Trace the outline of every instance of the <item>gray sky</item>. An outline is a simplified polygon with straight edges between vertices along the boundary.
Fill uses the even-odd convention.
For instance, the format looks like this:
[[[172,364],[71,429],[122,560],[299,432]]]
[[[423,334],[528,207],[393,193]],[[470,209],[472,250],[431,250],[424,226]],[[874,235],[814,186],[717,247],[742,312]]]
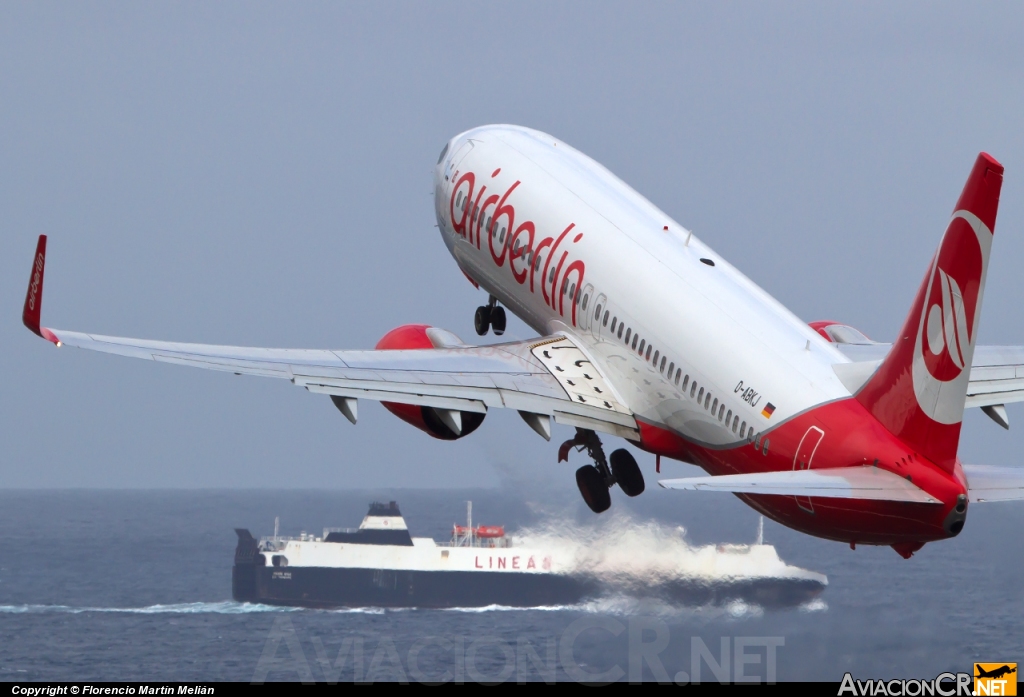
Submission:
[[[43,319],[49,326],[157,339],[286,347],[369,348],[390,328],[408,322],[432,323],[472,340],[472,311],[486,298],[463,279],[433,226],[429,173],[446,138],[476,124],[513,122],[553,133],[606,165],[808,321],[834,317],[886,341],[898,330],[978,150],[990,151],[1007,169],[983,313],[981,342],[1023,344],[1024,252],[1024,6],[1019,4],[547,3],[7,3],[0,11],[0,487],[427,486],[530,484],[572,489],[575,466],[555,463],[557,444],[545,444],[513,413],[492,412],[478,432],[455,444],[436,441],[394,419],[376,404],[362,403],[359,426],[351,427],[327,400],[278,381],[238,377],[51,347],[20,326],[20,314],[37,234],[50,234]],[[966,462],[1020,463],[1024,409],[1009,407],[1013,431],[1006,433],[975,411],[968,416],[960,450]],[[507,337],[526,338],[530,330],[512,319]]]

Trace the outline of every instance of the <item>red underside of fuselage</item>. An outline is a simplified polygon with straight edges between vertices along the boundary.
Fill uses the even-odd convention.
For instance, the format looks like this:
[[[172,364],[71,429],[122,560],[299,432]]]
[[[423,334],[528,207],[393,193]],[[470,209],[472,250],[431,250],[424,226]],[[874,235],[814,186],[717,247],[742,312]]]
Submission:
[[[662,426],[640,421],[640,447],[651,453],[699,465],[714,476],[792,470],[797,466],[797,454],[802,440],[812,427],[824,432],[809,465],[813,469],[874,465],[910,479],[916,485],[941,501],[942,505],[851,499],[736,494],[758,511],[784,525],[814,536],[846,542],[879,545],[897,545],[907,549],[930,541],[949,538],[956,533],[945,530],[944,524],[961,495],[966,493],[966,481],[958,460],[952,473],[946,472],[905,445],[887,430],[854,398],[822,405],[783,422],[762,434],[770,443],[767,455],[749,443],[737,447],[717,448],[695,444]]]

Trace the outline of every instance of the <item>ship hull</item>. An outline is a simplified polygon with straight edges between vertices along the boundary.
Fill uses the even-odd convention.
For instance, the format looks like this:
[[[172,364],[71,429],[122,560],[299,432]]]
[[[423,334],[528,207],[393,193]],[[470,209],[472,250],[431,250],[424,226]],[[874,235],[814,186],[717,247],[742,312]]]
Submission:
[[[403,607],[434,608],[502,606],[515,607],[533,607],[571,605],[602,596],[622,594],[638,597],[647,597],[690,606],[721,605],[739,600],[771,610],[798,606],[816,598],[826,588],[821,582],[808,579],[758,579],[706,582],[696,580],[651,584],[642,588],[614,587],[591,578],[556,574],[521,574],[480,571],[428,571],[350,568],[296,567],[280,568],[250,565],[237,565],[233,569],[232,590],[235,601],[274,605],[316,608],[365,607]]]
[[[280,568],[268,566],[236,565],[233,569],[232,595],[236,601],[317,608],[353,607],[412,607],[429,608],[505,606],[530,607],[575,604],[597,593],[596,585],[585,580],[558,574],[526,574],[480,571],[428,571],[356,568],[306,567],[293,566]]]

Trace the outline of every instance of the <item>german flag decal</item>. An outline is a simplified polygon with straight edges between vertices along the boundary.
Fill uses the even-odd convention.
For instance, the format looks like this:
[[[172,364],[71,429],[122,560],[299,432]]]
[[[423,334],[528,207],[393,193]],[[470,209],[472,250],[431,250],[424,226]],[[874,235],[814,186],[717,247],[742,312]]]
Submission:
[[[771,403],[767,403],[766,407],[762,410],[761,415],[767,418],[771,418],[771,417],[775,410],[775,406]]]

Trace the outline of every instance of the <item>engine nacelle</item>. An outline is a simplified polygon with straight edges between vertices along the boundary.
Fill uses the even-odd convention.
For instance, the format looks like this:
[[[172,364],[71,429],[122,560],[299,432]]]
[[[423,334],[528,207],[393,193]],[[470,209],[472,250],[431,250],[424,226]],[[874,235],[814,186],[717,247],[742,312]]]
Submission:
[[[457,432],[453,427],[451,415],[446,415],[440,410],[430,407],[389,402],[381,402],[383,406],[397,417],[436,438],[444,440],[455,440],[470,434],[478,428],[484,420],[485,414],[476,412],[458,411],[461,422],[461,430]],[[374,347],[378,350],[396,350],[450,348],[466,346],[457,336],[444,330],[424,325],[403,325],[388,332]]]
[[[860,331],[848,325],[838,322],[829,320],[810,322],[809,326],[831,343],[842,344],[871,344],[878,343],[871,340]]]

